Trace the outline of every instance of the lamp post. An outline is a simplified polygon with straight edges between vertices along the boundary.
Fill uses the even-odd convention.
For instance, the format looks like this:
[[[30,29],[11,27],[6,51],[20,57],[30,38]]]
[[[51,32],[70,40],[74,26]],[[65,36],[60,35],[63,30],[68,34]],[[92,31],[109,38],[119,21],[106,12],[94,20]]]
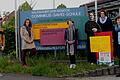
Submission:
[[[97,7],[97,0],[95,0],[95,13],[96,23],[98,18]]]
[[[16,45],[16,58],[18,58],[18,36],[17,23],[17,0],[15,0],[15,33]]]
[[[53,9],[55,9],[55,0],[53,0]]]

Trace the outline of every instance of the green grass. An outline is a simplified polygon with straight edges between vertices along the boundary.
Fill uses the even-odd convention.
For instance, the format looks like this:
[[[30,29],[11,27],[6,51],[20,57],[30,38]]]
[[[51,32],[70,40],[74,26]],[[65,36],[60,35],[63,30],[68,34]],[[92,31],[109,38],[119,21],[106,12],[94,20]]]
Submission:
[[[65,63],[54,63],[50,62],[54,59],[53,58],[49,56],[50,57],[46,58],[42,56],[36,57],[36,56],[29,58],[27,58],[27,62],[28,66],[27,68],[22,67],[20,63],[12,56],[12,58],[9,56],[1,56],[0,59],[0,72],[5,73],[19,73],[30,74],[40,76],[54,77],[58,77],[66,75],[70,75],[78,73],[82,73],[88,71],[97,69],[102,68],[107,66],[94,65],[96,64],[92,65],[88,64],[90,63],[84,62],[78,63],[76,69],[69,69],[69,64]]]

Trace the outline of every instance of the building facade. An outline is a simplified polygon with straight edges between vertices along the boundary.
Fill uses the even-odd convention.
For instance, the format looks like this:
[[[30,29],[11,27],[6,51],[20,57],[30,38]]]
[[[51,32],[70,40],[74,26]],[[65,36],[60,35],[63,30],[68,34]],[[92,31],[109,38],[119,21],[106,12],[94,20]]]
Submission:
[[[106,10],[109,17],[110,17],[113,21],[115,17],[119,15],[120,15],[120,0],[98,0],[98,13],[101,9],[105,9]],[[88,12],[90,11],[94,11],[95,9],[95,2],[90,2],[92,3],[84,4],[87,6]]]

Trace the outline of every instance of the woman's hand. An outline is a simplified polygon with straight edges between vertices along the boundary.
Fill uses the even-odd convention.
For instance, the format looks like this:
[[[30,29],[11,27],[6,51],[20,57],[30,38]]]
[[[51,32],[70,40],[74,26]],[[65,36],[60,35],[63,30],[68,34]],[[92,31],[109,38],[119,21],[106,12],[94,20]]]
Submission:
[[[68,45],[69,43],[70,45],[74,43],[76,41],[74,40],[72,41],[68,41]]]
[[[29,44],[33,43],[33,41],[26,41],[25,39],[25,42]]]
[[[33,40],[29,43],[33,43],[34,41]]]

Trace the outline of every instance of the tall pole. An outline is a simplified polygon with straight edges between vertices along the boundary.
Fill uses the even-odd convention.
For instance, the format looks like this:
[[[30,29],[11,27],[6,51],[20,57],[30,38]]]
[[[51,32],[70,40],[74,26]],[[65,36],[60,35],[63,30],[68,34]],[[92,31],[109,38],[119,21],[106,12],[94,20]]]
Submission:
[[[56,59],[56,53],[57,55],[56,51],[56,47],[54,47],[54,56]],[[55,0],[53,0],[53,9],[55,9]]]
[[[55,0],[53,0],[53,9],[55,9]]]
[[[95,11],[96,23],[98,18],[97,7],[97,0],[95,0]]]
[[[17,0],[15,0],[15,33],[16,45],[16,58],[18,58],[18,45],[17,42],[18,44],[18,39],[17,32],[18,34],[17,27]]]
[[[120,14],[120,6],[119,8],[119,16]]]
[[[32,0],[30,2],[30,6],[32,6]]]

